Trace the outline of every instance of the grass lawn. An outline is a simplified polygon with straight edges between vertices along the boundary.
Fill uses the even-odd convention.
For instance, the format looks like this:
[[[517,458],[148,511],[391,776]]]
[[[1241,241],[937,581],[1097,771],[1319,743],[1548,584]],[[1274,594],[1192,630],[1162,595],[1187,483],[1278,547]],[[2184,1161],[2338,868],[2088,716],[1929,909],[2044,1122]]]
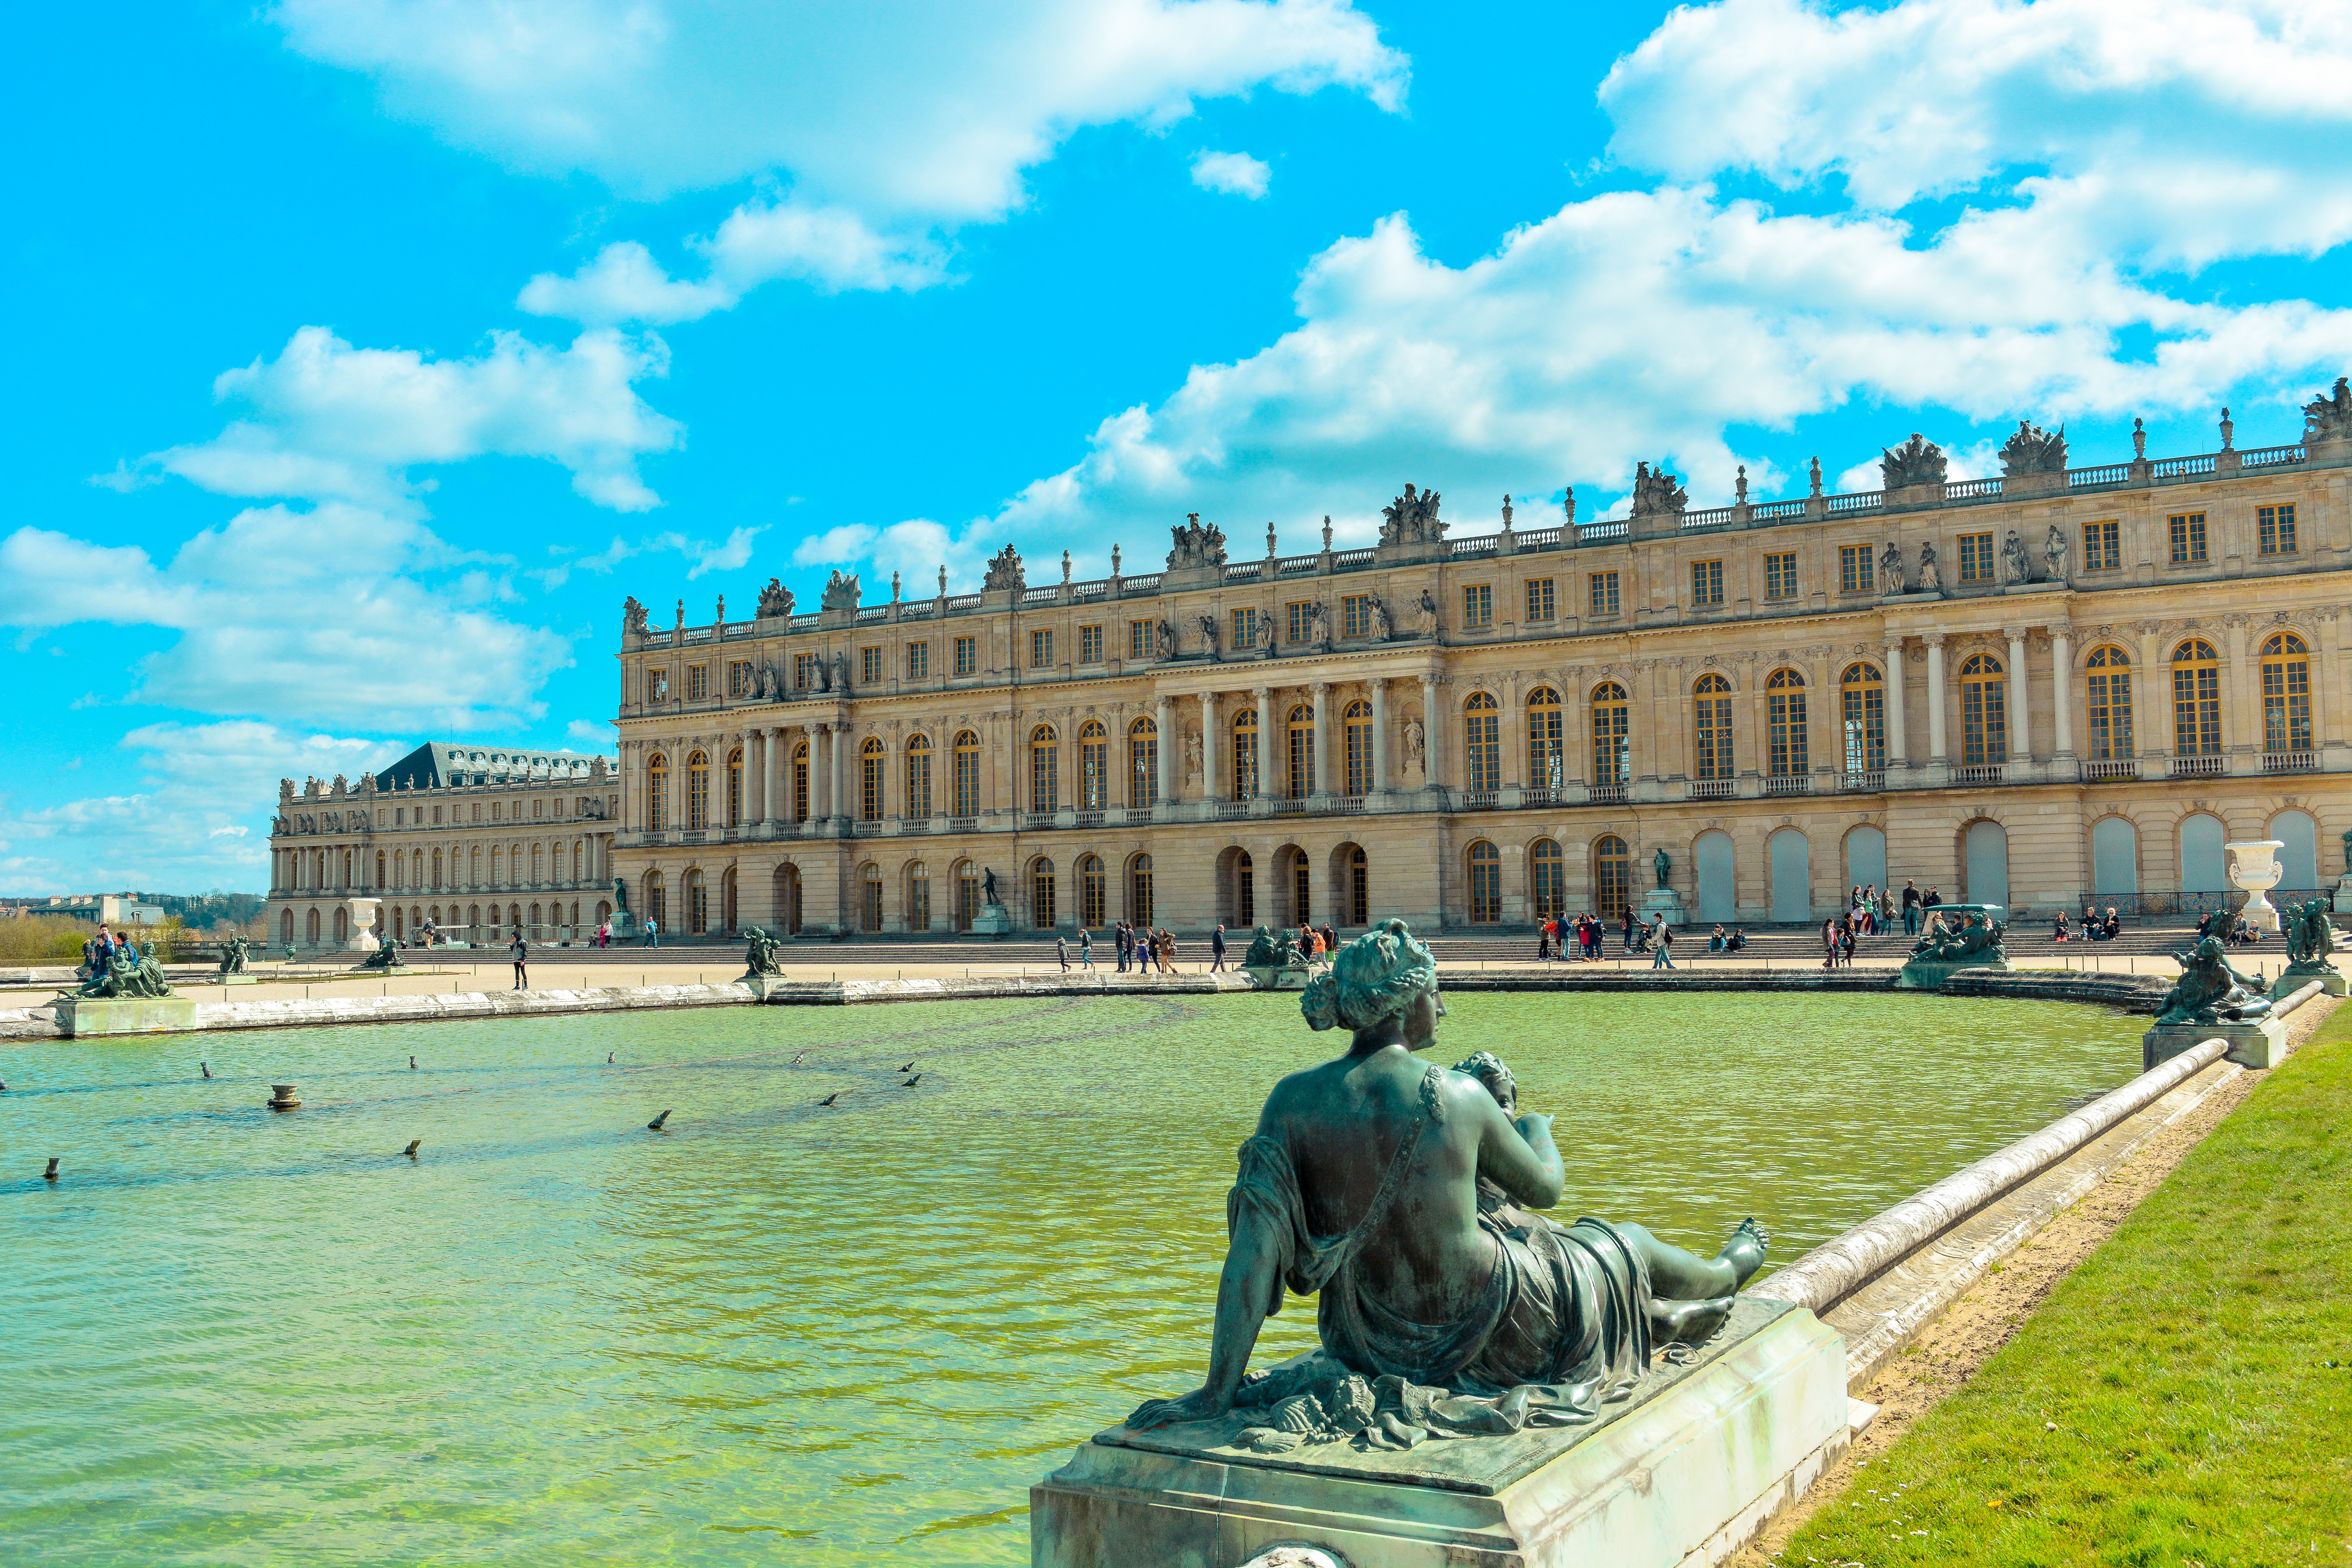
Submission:
[[[2163,1565],[2343,1564],[2352,1545],[2352,1005],[2347,1005],[2216,1129],[1963,1387],[1922,1419],[1790,1541],[1783,1563]]]

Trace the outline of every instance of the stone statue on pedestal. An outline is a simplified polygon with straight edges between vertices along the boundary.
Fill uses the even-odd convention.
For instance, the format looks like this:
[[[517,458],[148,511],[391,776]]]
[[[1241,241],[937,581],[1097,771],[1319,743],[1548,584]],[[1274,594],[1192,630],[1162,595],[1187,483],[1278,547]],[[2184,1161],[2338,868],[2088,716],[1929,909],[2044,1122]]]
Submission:
[[[223,944],[216,976],[222,978],[246,973],[252,944],[247,938],[239,933],[229,937]]]
[[[631,913],[629,904],[625,880],[617,876],[614,879],[613,889],[617,915],[626,917]]]
[[[92,973],[72,994],[95,998],[162,998],[173,994],[152,954],[140,957],[135,947],[126,942],[115,947],[106,966]]]
[[[1662,847],[1656,851],[1654,860],[1654,868],[1656,879],[1656,887],[1661,889],[1669,888],[1669,876],[1671,866],[1671,858],[1666,849]]]
[[[776,975],[782,973],[779,953],[782,940],[760,927],[746,927],[743,934],[747,944],[747,964],[746,978],[756,975]]]
[[[2264,982],[2237,971],[2228,962],[2220,938],[2207,936],[2189,951],[2173,954],[2184,973],[2166,999],[2157,1020],[2158,1026],[2183,1024],[2211,1025],[2225,1022],[2244,1022],[2267,1017],[2273,1007]]]
[[[2016,531],[2011,530],[2000,550],[2001,576],[2004,584],[2021,584],[2031,581],[2032,574],[2031,557]]]
[[[992,869],[983,869],[983,900],[985,905],[1002,907],[1002,901],[998,891],[996,875]]]
[[[1882,594],[1888,596],[1900,595],[1907,591],[1905,579],[1904,559],[1898,542],[1890,539],[1881,555],[1878,565]]]
[[[1765,1234],[1749,1219],[1711,1259],[1661,1242],[1640,1226],[1583,1217],[1570,1226],[1528,1213],[1560,1202],[1565,1175],[1546,1114],[1519,1115],[1509,1073],[1453,1072],[1418,1060],[1444,1015],[1433,957],[1396,920],[1348,944],[1301,994],[1308,1026],[1350,1030],[1350,1046],[1339,1058],[1281,1079],[1266,1101],[1227,1201],[1229,1241],[1204,1386],[1178,1398],[1147,1401],[1126,1424],[1137,1431],[1254,1413],[1233,1446],[1265,1452],[1341,1441],[1360,1449],[1406,1449],[1430,1438],[1483,1436],[1597,1421],[1604,1405],[1626,1399],[1649,1369],[1653,1342],[1700,1342],[1719,1328],[1767,1252]],[[1319,1352],[1255,1375],[1245,1367],[1265,1320],[1283,1306],[1286,1292],[1318,1295]],[[1492,1202],[1481,1203],[1481,1174],[1496,1188]]]
[[[1922,542],[1916,586],[1918,592],[1941,594],[1940,571],[1933,542]]]

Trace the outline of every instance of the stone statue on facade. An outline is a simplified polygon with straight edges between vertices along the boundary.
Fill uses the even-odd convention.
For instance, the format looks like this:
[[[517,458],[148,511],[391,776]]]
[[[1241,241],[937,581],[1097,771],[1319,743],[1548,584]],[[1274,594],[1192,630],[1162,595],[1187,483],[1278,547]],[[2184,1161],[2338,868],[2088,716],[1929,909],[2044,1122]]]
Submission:
[[[847,660],[845,650],[836,649],[832,657],[831,665],[832,678],[828,689],[845,696],[850,689]]]
[[[241,934],[233,934],[223,942],[216,978],[225,979],[229,976],[247,973],[252,943]]]
[[[1654,471],[1645,462],[1638,462],[1633,485],[1632,513],[1636,516],[1664,514],[1679,516],[1687,509],[1687,494],[1675,475],[1667,470],[1663,461]]]
[[[756,614],[758,619],[768,619],[790,616],[793,612],[794,597],[791,590],[782,584],[779,578],[772,577],[759,595]]]
[[[1940,571],[1933,542],[1923,542],[1920,550],[1918,574],[1916,586],[1917,592],[1941,594]]]
[[[1179,1398],[1148,1401],[1128,1419],[1133,1429],[1246,1416],[1233,1445],[1264,1452],[1339,1441],[1364,1449],[1406,1449],[1426,1440],[1594,1423],[1648,1373],[1654,1344],[1703,1342],[1728,1317],[1737,1293],[1765,1259],[1768,1240],[1753,1220],[1744,1221],[1712,1259],[1662,1243],[1643,1227],[1586,1217],[1568,1226],[1528,1212],[1559,1204],[1566,1181],[1547,1114],[1519,1114],[1510,1074],[1453,1071],[1419,1060],[1443,1016],[1432,955],[1397,920],[1346,945],[1301,994],[1308,1027],[1350,1031],[1349,1048],[1333,1062],[1282,1079],[1267,1100],[1227,1201],[1229,1248],[1203,1387]],[[1285,1292],[1318,1295],[1318,1352],[1253,1377],[1245,1367],[1266,1319],[1282,1307]],[[1496,1187],[1496,1203],[1479,1203],[1482,1173]]]
[[[2004,478],[2065,472],[2067,465],[2067,445],[2063,424],[2055,432],[2046,431],[2021,419],[2018,430],[2010,437],[2000,450]]]
[[[2315,398],[2305,405],[2305,424],[2303,440],[2307,444],[2352,440],[2352,379],[2338,376],[2330,393]]]
[[[1332,645],[1333,637],[1332,619],[1328,604],[1317,600],[1310,608],[1310,645],[1320,651],[1328,651]]]
[[[1417,493],[1414,484],[1407,483],[1401,497],[1381,510],[1384,520],[1379,537],[1379,543],[1385,546],[1434,542],[1443,539],[1446,526],[1438,517],[1439,493],[1433,490]]]
[[[1945,484],[1948,467],[1945,454],[1937,444],[1927,441],[1919,433],[1913,433],[1906,445],[1882,450],[1882,481],[1884,489],[1891,490],[1921,484]]]
[[[761,928],[754,926],[745,928],[744,933],[747,948],[747,967],[745,978],[760,975],[780,975],[782,972],[780,958],[781,938]]]
[[[1022,559],[1012,543],[1007,543],[999,552],[989,560],[985,569],[983,585],[985,591],[1025,591],[1025,571]]]
[[[2063,584],[2069,581],[2069,542],[2063,530],[2053,523],[2048,528],[2043,553],[2049,580]]]
[[[1219,618],[1213,614],[1205,614],[1197,617],[1197,624],[1200,631],[1202,650],[1204,655],[1213,658],[1217,654],[1220,633]]]
[[[1408,718],[1405,729],[1405,754],[1407,764],[1426,773],[1425,734],[1422,721],[1417,718]]]
[[[1433,593],[1428,589],[1424,589],[1414,603],[1418,634],[1423,637],[1433,637],[1437,634],[1439,611]]]
[[[1371,635],[1375,641],[1383,642],[1390,641],[1393,634],[1393,623],[1391,614],[1383,599],[1375,596],[1370,603]]]
[[[2242,1022],[2267,1017],[2273,1007],[2264,981],[2236,971],[2227,959],[2220,937],[2207,936],[2189,951],[2170,955],[2181,965],[2183,973],[2165,1000],[2157,1020],[2158,1025]]]
[[[1162,661],[1173,660],[1178,655],[1179,646],[1177,630],[1172,623],[1164,617],[1156,622],[1154,636],[1156,657]]]
[[[1904,561],[1900,546],[1890,538],[1880,556],[1878,565],[1883,595],[1892,596],[1906,593]]]
[[[2004,584],[2022,584],[2032,581],[2032,568],[2030,555],[2016,530],[2010,530],[2000,551],[2001,577]]]
[[[1214,524],[1202,525],[1198,513],[1188,513],[1187,523],[1171,527],[1172,547],[1167,561],[1167,569],[1172,572],[1199,567],[1221,567],[1226,563],[1226,538]]]
[[[1188,729],[1185,733],[1184,747],[1185,769],[1188,779],[1202,776],[1203,754],[1202,735],[1198,729]]]
[[[1255,647],[1265,657],[1271,658],[1275,650],[1275,626],[1271,616],[1261,616],[1256,623]]]
[[[778,681],[773,666],[762,664],[757,668],[757,699],[762,702],[772,702],[779,699]]]
[[[646,607],[632,595],[625,598],[624,606],[625,636],[646,637],[650,635]]]

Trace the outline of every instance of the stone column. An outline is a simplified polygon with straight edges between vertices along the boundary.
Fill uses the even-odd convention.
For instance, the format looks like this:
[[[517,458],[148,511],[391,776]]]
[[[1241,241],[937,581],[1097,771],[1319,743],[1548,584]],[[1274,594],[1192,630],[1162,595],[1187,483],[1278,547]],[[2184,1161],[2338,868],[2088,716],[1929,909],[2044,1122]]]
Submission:
[[[849,736],[849,725],[836,721],[826,726],[828,733],[829,816],[845,818],[851,815],[847,807],[845,788],[845,744]]]
[[[2011,739],[2010,757],[2031,761],[2032,757],[2028,672],[2025,661],[2026,627],[2005,627],[2008,651],[2009,728]]]
[[[783,761],[787,747],[784,729],[780,726],[771,726],[764,731],[763,758],[764,762],[763,826],[771,826],[789,819],[790,807],[784,782]]]
[[[1376,678],[1368,680],[1369,697],[1372,712],[1371,791],[1376,795],[1384,795],[1391,787],[1389,764],[1389,732],[1390,716],[1388,711],[1385,678]]]
[[[2053,652],[2053,660],[2054,737],[2054,756],[2060,759],[2072,760],[2074,755],[2071,702],[2072,658],[2071,626],[2055,626],[2049,628]]]
[[[2332,611],[2320,612],[2317,642],[2314,651],[2313,670],[2314,739],[2315,747],[2325,749],[2341,744],[2341,637],[2338,613]]]
[[[742,753],[741,774],[742,806],[739,826],[751,827],[757,826],[765,819],[764,770],[761,763],[759,747],[761,732],[756,726],[742,731],[740,739]]]
[[[1889,768],[1907,767],[1907,747],[1904,698],[1904,645],[1901,637],[1892,637],[1885,644],[1883,671],[1885,679],[1885,721],[1886,727],[1886,758]]]
[[[807,727],[810,753],[810,823],[822,823],[830,815],[827,749],[830,740],[829,726],[820,723],[813,723]]]
[[[1442,715],[1440,708],[1440,688],[1438,676],[1433,673],[1422,675],[1426,767],[1425,779],[1428,784],[1442,788],[1444,777]]]
[[[1257,712],[1258,732],[1256,795],[1269,798],[1276,792],[1271,787],[1275,777],[1273,765],[1274,751],[1271,689],[1265,686],[1254,689]]]
[[[1157,739],[1155,749],[1155,802],[1171,802],[1177,798],[1171,784],[1177,760],[1171,755],[1178,744],[1172,723],[1172,700],[1167,694],[1161,693],[1157,698],[1155,718]]]
[[[2173,749],[2173,738],[2170,721],[2171,681],[2163,629],[2158,622],[2136,623],[2138,640],[2133,679],[2134,751],[2136,757],[2165,758]]]
[[[1205,800],[1213,802],[1223,797],[1220,776],[1217,693],[1203,691],[1200,697],[1203,750],[1202,794]]]
[[[672,742],[668,747],[668,783],[666,828],[672,833],[683,831],[686,819],[686,804],[689,783],[688,761],[693,747],[681,742]]]
[[[1927,652],[1927,668],[1929,738],[1929,758],[1931,763],[1942,763],[1948,761],[1947,699],[1943,657],[1944,633],[1931,632],[1922,637]]]
[[[1315,785],[1309,795],[1329,795],[1339,793],[1332,786],[1329,742],[1332,730],[1328,710],[1330,700],[1329,683],[1318,681],[1310,684],[1311,702],[1311,754]]]

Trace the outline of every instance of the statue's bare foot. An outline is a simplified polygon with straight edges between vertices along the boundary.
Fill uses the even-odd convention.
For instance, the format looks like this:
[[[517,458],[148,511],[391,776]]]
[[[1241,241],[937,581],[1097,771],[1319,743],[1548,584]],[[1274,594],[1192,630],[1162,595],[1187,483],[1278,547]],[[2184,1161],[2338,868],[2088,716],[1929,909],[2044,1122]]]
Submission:
[[[1737,1298],[1727,1296],[1709,1300],[1680,1301],[1653,1301],[1651,1315],[1654,1342],[1661,1344],[1681,1342],[1697,1346],[1711,1337],[1728,1317]]]
[[[1769,1247],[1769,1237],[1753,1217],[1743,1219],[1718,1255],[1718,1258],[1733,1268],[1735,1290],[1753,1275],[1764,1261]]]

